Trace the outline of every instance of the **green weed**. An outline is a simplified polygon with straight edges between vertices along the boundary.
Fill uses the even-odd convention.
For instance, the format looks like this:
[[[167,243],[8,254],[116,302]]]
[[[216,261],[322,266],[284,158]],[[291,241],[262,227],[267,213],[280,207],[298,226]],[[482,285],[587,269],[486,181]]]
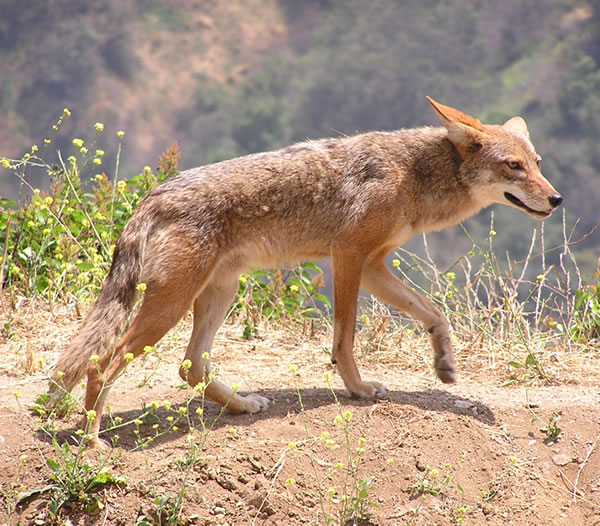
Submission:
[[[149,515],[142,514],[136,518],[136,526],[164,526],[181,524],[180,518],[182,513],[182,509],[184,498],[184,490],[182,489],[174,496],[170,491],[160,496],[155,497],[152,501],[154,507],[153,512]]]
[[[576,340],[587,341],[600,338],[600,272],[594,273],[595,283],[577,289],[574,298],[574,322],[571,326],[570,333]]]
[[[70,393],[66,393],[56,402],[51,401],[47,392],[39,395],[29,407],[30,411],[40,417],[48,419],[54,414],[57,416],[62,417],[66,416],[80,408],[78,402]]]
[[[39,495],[49,493],[49,501],[47,509],[49,519],[53,523],[58,521],[64,509],[78,507],[83,509],[87,513],[94,513],[103,508],[103,504],[98,494],[99,491],[107,486],[125,484],[128,478],[124,476],[115,475],[111,472],[108,462],[108,457],[98,465],[94,465],[86,461],[83,455],[84,449],[80,448],[74,453],[68,443],[63,443],[61,447],[54,438],[52,443],[58,458],[46,457],[46,465],[50,469],[49,484],[45,486],[22,492],[17,496],[17,505]]]
[[[322,270],[313,263],[306,262],[291,268],[267,272],[263,270],[254,270],[251,274],[240,276],[238,299],[231,307],[230,314],[241,317],[244,327],[243,338],[249,339],[255,336],[256,328],[261,322],[278,320],[283,321],[297,321],[302,318],[320,317],[324,312],[329,312],[330,304],[328,298],[319,292],[323,283]]]
[[[562,431],[558,424],[560,417],[559,415],[555,415],[548,418],[547,424],[540,428],[540,430],[546,437],[545,443],[554,443],[558,441],[561,435]]]
[[[409,488],[409,494],[414,498],[426,495],[432,495],[436,496],[441,494],[446,487],[448,487],[452,480],[452,475],[447,474],[441,478],[440,473],[437,469],[430,469],[424,474],[418,474],[417,479]]]

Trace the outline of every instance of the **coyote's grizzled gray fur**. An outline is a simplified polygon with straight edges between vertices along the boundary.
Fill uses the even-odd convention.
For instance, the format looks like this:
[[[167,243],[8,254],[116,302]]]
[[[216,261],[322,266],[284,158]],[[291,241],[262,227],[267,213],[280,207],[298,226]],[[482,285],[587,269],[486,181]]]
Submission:
[[[446,319],[435,306],[398,280],[384,264],[385,255],[415,234],[451,226],[493,203],[503,203],[520,209],[542,220],[563,200],[540,173],[539,161],[523,119],[515,116],[503,125],[487,125],[459,111],[429,100],[445,127],[366,133],[355,136],[304,142],[273,152],[257,154],[189,170],[154,189],[141,201],[116,246],[112,266],[99,297],[84,326],[55,368],[51,390],[54,396],[73,387],[87,372],[86,409],[98,412],[92,426],[92,446],[101,445],[98,436],[101,415],[109,385],[123,368],[127,352],[137,357],[147,345],[154,344],[194,305],[194,326],[186,357],[192,362],[189,371],[180,373],[193,385],[206,380],[206,396],[234,412],[257,412],[267,408],[269,400],[256,394],[242,396],[215,379],[208,381],[210,366],[208,356],[214,336],[238,288],[238,275],[251,267],[275,265],[332,256],[334,291],[334,336],[332,358],[351,395],[370,399],[387,393],[382,383],[362,381],[352,353],[357,298],[359,286],[421,321],[431,334],[436,373],[443,382],[455,382],[455,366]],[[133,308],[139,282],[147,286],[140,308],[115,348],[115,343]]]

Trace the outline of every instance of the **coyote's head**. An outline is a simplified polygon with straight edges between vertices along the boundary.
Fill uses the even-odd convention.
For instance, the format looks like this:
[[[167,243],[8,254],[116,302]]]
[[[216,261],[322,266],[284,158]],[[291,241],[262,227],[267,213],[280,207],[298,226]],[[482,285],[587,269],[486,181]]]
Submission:
[[[431,98],[427,98],[448,131],[448,138],[456,148],[462,159],[461,174],[469,184],[474,198],[481,201],[483,206],[493,203],[500,203],[521,209],[537,219],[546,219],[560,205],[563,199],[554,188],[542,175],[540,169],[541,160],[529,138],[529,134],[525,121],[520,117],[513,117],[503,125],[484,125],[478,120],[455,109],[438,103]]]

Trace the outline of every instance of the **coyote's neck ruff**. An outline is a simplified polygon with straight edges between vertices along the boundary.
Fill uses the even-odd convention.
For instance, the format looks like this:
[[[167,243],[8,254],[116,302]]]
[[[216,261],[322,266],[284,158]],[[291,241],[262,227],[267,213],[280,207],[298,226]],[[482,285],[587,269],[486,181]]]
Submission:
[[[206,381],[205,395],[234,412],[257,412],[268,407],[268,399],[256,394],[242,396],[211,377],[209,355],[214,336],[237,290],[238,276],[250,266],[272,266],[315,258],[332,256],[334,291],[334,337],[332,357],[351,395],[370,399],[387,393],[382,383],[362,381],[351,352],[359,286],[421,321],[431,333],[436,373],[443,382],[455,382],[455,367],[446,320],[436,307],[398,280],[384,265],[385,255],[415,234],[453,225],[494,202],[516,207],[541,220],[549,215],[563,200],[539,172],[540,157],[536,154],[523,119],[515,116],[503,125],[486,125],[462,112],[429,100],[444,126],[367,134],[301,143],[273,152],[256,154],[187,171],[151,191],[139,205],[117,243],[111,269],[96,304],[79,335],[56,366],[51,389],[56,397],[63,389],[70,390],[87,371],[88,379],[85,407],[101,413],[109,385],[124,367],[126,354],[139,355],[145,347],[156,342],[194,305],[194,327],[186,355],[192,366],[180,372],[191,385]],[[147,285],[141,306],[115,348],[115,342],[131,312],[139,282]],[[91,424],[92,445],[99,445],[99,417]]]

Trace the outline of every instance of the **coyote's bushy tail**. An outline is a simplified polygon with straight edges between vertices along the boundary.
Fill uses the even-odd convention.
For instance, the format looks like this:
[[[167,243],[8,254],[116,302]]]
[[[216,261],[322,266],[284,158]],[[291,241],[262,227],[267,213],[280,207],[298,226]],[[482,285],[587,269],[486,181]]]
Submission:
[[[139,281],[142,269],[143,257],[149,226],[140,224],[133,217],[124,230],[115,248],[111,267],[96,303],[87,317],[78,335],[60,357],[52,372],[50,384],[50,393],[53,399],[59,400],[65,392],[69,392],[86,373],[93,355],[98,355],[100,359],[112,353],[118,337],[122,332],[135,304],[136,296],[136,287]]]

